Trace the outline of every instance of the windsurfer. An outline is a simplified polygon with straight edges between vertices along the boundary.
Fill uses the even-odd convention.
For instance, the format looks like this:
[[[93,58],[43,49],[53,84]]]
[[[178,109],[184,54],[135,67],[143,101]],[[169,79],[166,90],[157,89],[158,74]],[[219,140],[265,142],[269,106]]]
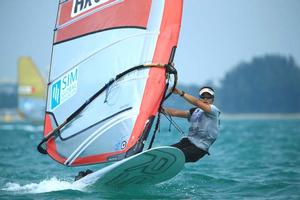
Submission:
[[[162,110],[167,114],[177,117],[186,118],[189,120],[190,124],[189,132],[187,137],[184,137],[177,143],[170,146],[176,147],[183,151],[187,162],[196,162],[205,155],[209,153],[209,148],[214,142],[217,138],[219,130],[219,120],[220,110],[213,104],[214,100],[215,92],[213,88],[206,86],[200,89],[199,94],[199,99],[176,88],[173,91],[174,94],[178,94],[188,102],[196,107],[189,110],[181,110],[170,108],[166,108]]]

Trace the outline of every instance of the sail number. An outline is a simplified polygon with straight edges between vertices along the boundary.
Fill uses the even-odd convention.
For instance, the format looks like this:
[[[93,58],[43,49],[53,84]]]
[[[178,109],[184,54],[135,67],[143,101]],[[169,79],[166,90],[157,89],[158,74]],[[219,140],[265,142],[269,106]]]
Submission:
[[[109,1],[110,0],[74,0],[73,3],[71,17],[74,17],[80,14],[97,6],[105,3]]]

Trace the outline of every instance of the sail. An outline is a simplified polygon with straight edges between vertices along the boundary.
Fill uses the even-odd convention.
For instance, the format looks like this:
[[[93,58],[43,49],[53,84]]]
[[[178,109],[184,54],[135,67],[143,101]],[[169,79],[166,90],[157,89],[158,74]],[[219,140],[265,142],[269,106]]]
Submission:
[[[143,147],[143,141],[146,139],[154,118],[165,94],[166,84],[166,70],[163,66],[172,61],[179,34],[182,9],[182,0],[60,0],[56,25],[54,36],[54,40],[48,88],[44,135],[45,139],[58,129],[57,133],[46,142],[46,151],[53,159],[65,165],[72,166],[117,161],[141,151]]]
[[[36,66],[30,57],[20,57],[18,61],[18,92],[19,96],[22,96],[36,98],[46,98],[46,85],[44,80]]]
[[[47,87],[44,80],[37,67],[34,63],[31,57],[21,56],[18,61],[18,111],[20,116],[23,120],[27,120],[31,122],[43,122],[45,109],[46,91]]]

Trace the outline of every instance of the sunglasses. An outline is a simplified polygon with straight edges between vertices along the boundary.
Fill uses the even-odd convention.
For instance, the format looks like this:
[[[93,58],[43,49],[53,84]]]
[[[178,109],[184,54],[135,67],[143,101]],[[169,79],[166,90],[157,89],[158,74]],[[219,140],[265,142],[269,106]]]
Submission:
[[[200,95],[200,97],[199,95],[200,99],[211,99],[215,98],[211,95]]]

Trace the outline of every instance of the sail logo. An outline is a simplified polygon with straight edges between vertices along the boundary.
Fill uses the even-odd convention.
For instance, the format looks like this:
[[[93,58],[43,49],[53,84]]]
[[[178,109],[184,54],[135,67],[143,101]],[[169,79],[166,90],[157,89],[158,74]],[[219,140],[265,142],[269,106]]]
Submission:
[[[56,108],[65,102],[77,93],[78,73],[78,68],[75,68],[70,71],[62,76],[61,78],[54,82],[51,88],[52,93],[51,94],[51,108],[52,110]]]
[[[51,105],[51,109],[53,109],[59,105],[60,103],[60,94],[61,82],[60,80],[58,81],[54,84],[52,86],[52,96]]]
[[[73,3],[72,8],[71,17],[74,17],[80,14],[97,6],[105,3],[111,0],[74,0]]]

